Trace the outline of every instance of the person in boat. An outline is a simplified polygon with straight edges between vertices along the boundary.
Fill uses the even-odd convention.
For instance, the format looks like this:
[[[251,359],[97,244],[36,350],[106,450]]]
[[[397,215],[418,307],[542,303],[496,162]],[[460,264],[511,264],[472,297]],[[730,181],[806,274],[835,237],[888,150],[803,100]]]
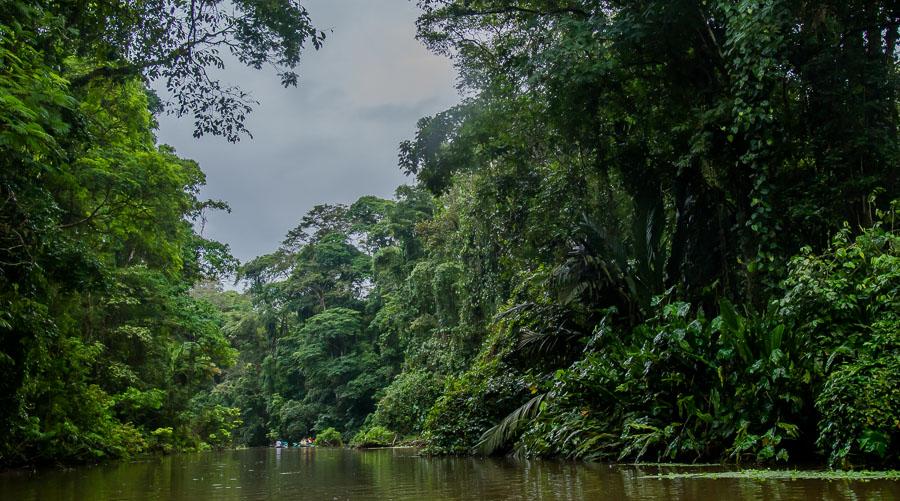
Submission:
[[[278,439],[275,443],[275,447],[277,448],[281,448],[282,446],[282,442],[279,440]]]

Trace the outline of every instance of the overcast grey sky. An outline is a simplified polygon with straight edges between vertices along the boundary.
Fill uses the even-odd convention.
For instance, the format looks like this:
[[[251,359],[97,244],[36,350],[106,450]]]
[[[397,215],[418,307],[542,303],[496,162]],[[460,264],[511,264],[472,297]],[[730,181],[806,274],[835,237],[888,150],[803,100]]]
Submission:
[[[301,58],[299,87],[284,89],[272,70],[256,71],[232,64],[222,78],[250,92],[259,103],[246,123],[254,137],[233,144],[217,137],[192,138],[193,126],[191,117],[161,116],[158,142],[173,145],[180,156],[197,160],[208,177],[201,197],[228,201],[233,213],[210,213],[203,235],[231,245],[232,253],[243,262],[277,249],[286,232],[295,227],[302,216],[317,203],[350,203],[367,194],[390,199],[398,185],[410,182],[397,167],[397,147],[400,141],[413,137],[417,120],[459,103],[453,68],[449,60],[429,53],[414,37],[418,8],[409,0],[304,0],[316,28],[330,31],[321,50],[308,49]]]

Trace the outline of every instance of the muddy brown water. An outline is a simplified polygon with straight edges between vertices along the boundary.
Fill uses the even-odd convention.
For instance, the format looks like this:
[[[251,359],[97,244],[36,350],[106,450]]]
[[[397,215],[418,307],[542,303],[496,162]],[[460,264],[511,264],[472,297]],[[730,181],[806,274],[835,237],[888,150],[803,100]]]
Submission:
[[[324,448],[290,449],[253,448],[245,450],[174,455],[68,469],[33,472],[16,471],[0,474],[0,500],[166,500],[189,501],[216,500],[461,500],[465,499],[530,500],[833,500],[900,500],[900,480],[835,480],[736,478],[712,478],[724,468],[616,465],[550,460],[519,460],[499,458],[437,458],[416,456],[417,450],[400,448],[362,451]],[[705,472],[703,478],[668,478],[667,474]]]

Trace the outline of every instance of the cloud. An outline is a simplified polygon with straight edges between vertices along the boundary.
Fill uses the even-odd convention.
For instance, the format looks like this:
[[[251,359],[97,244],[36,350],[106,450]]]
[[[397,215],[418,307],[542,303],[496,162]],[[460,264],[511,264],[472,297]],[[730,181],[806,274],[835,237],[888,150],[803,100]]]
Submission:
[[[388,122],[402,122],[409,125],[411,119],[413,124],[420,118],[426,114],[438,108],[440,101],[437,96],[431,96],[420,101],[412,103],[387,103],[373,106],[361,107],[356,110],[356,116],[361,119],[379,122],[383,121]]]
[[[233,209],[231,214],[209,214],[204,236],[230,244],[236,257],[244,261],[275,250],[286,234],[313,205],[324,203],[351,203],[364,194],[390,198],[398,185],[409,182],[397,166],[397,145],[414,136],[417,119],[455,105],[459,100],[454,85],[455,77],[450,61],[430,53],[414,39],[418,9],[409,0],[305,0],[315,26],[331,29],[321,51],[306,50],[301,60],[299,88],[282,88],[274,72],[250,70],[233,61],[221,75],[222,80],[248,90],[260,103],[246,122],[254,137],[232,145],[217,137],[192,138],[193,126],[191,118],[161,117],[159,140],[175,146],[180,155],[197,160],[207,175],[207,184],[200,196],[226,200]]]

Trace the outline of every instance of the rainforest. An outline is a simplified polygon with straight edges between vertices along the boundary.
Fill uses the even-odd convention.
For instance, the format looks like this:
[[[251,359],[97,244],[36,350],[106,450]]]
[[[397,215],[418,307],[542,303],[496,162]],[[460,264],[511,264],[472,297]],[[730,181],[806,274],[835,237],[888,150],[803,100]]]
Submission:
[[[285,87],[302,81],[301,53],[328,48],[326,34],[297,0],[189,0],[97,1],[1,0],[0,22],[0,468],[98,462],[147,454],[258,446],[318,437],[318,444],[369,446],[414,443],[434,455],[506,454],[605,461],[754,464],[814,463],[840,469],[900,466],[900,71],[900,4],[885,0],[419,0],[418,38],[430,51],[452,58],[464,99],[458,105],[418,121],[416,134],[398,146],[398,167],[409,177],[390,200],[373,196],[314,206],[270,253],[240,263],[226,244],[203,237],[198,225],[209,211],[228,210],[227,201],[202,199],[203,170],[156,139],[157,116],[169,112],[194,122],[195,134],[249,140],[246,119],[255,104],[249,94],[215,79],[225,53],[251,68],[274,67]],[[163,101],[149,84],[162,81],[171,97]]]

